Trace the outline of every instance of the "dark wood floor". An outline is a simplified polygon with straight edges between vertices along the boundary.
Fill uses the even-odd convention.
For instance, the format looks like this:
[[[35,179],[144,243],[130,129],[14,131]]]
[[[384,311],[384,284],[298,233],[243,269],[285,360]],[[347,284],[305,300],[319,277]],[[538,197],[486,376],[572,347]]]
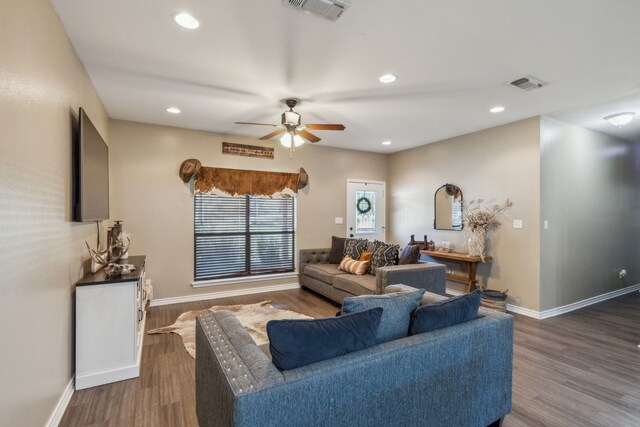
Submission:
[[[640,426],[640,337],[640,293],[634,293],[554,318],[540,321],[516,315],[512,413],[505,420],[504,427],[523,426]],[[79,391],[74,394],[60,425],[65,426],[196,426],[194,383],[194,361],[184,350],[179,335],[145,335],[140,378]],[[150,329],[170,324],[184,311],[226,304],[248,304],[271,299],[275,305],[315,317],[333,316],[338,309],[325,299],[302,289],[150,308],[146,328]]]

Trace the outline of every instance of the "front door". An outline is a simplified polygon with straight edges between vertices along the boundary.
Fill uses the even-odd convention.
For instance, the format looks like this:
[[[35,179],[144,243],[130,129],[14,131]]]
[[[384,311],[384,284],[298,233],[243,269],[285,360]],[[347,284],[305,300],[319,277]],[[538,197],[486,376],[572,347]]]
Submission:
[[[386,231],[385,224],[385,182],[349,179],[347,183],[347,209],[346,236],[350,238],[365,238],[371,241],[376,240],[385,241],[385,235]]]

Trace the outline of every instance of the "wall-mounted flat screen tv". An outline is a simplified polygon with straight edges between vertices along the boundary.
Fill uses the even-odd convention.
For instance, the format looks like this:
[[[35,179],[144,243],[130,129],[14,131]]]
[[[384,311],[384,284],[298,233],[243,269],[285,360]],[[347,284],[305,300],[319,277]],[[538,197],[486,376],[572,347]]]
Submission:
[[[74,220],[80,222],[104,220],[109,218],[109,153],[107,145],[83,109],[79,110],[79,125],[74,154],[75,171],[74,176]]]

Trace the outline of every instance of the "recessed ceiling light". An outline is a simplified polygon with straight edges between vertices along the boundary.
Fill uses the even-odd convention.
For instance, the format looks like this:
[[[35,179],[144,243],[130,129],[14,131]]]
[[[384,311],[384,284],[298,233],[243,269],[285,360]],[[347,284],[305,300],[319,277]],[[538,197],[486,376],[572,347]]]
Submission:
[[[504,111],[505,109],[505,107],[501,106],[496,106],[488,110],[492,113],[499,113]]]
[[[181,112],[181,110],[179,108],[175,107],[170,107],[166,109],[167,112],[173,114],[180,114]]]
[[[383,74],[379,79],[380,82],[383,83],[392,83],[392,82],[396,81],[397,77],[395,75],[391,74]]]
[[[382,142],[382,145],[391,145],[392,142],[390,141],[386,141]]]
[[[199,27],[199,21],[191,15],[187,13],[179,13],[174,16],[174,19],[177,24],[185,28],[190,29],[195,29]]]
[[[603,119],[608,121],[611,125],[620,127],[627,124],[632,120],[636,113],[634,112],[624,112],[610,115],[603,118]]]

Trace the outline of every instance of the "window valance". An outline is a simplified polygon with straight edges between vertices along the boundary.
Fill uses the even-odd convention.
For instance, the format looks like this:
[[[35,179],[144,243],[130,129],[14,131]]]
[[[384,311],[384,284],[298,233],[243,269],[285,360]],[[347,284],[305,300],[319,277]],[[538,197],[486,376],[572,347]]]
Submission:
[[[302,167],[298,173],[274,172],[206,167],[201,167],[195,175],[194,189],[196,193],[210,193],[230,197],[248,195],[273,198],[286,197],[295,197],[299,190],[305,187],[308,181],[308,175]]]

